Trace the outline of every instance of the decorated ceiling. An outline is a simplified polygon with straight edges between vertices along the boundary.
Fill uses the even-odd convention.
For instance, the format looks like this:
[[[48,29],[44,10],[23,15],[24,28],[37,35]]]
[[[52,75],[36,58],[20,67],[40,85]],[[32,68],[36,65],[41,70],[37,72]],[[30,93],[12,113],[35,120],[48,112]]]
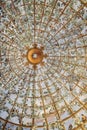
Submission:
[[[87,130],[87,0],[0,0],[0,130]]]

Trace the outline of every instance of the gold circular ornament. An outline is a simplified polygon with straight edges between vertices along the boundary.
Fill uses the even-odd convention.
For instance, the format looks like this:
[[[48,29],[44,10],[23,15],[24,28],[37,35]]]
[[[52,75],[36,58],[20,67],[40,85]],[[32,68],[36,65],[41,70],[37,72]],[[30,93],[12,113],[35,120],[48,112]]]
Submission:
[[[38,63],[42,62],[43,58],[43,54],[42,50],[41,50],[37,48],[33,48],[29,50],[27,54],[28,61],[32,64],[40,64]]]

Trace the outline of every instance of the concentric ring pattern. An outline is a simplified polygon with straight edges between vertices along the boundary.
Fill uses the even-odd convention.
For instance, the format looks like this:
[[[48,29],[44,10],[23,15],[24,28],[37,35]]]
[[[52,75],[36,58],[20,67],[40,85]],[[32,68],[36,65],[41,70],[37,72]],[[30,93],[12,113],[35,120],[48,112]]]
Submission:
[[[1,35],[0,44],[0,130],[87,130],[87,0],[0,0],[0,31],[1,29],[0,37]],[[42,49],[40,53],[44,55],[41,62],[35,65],[28,63],[27,56],[28,50],[33,48],[36,46],[38,50]],[[34,54],[35,58],[37,58],[37,54]]]

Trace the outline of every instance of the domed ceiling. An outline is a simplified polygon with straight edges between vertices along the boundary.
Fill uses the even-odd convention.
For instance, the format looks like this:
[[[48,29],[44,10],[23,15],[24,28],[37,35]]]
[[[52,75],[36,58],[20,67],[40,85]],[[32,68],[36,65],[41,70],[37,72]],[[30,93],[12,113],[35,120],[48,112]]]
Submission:
[[[0,130],[87,130],[87,0],[0,0],[0,50]]]

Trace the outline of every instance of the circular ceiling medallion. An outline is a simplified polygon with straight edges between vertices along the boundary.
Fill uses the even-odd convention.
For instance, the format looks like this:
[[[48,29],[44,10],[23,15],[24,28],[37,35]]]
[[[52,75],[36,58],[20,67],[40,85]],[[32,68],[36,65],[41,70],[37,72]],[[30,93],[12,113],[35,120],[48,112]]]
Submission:
[[[43,58],[43,54],[42,50],[41,50],[37,48],[33,48],[29,50],[27,54],[28,61],[32,64],[40,64],[38,63],[42,62]]]
[[[44,64],[44,60],[46,60],[47,56],[46,52],[44,55],[44,47],[39,47],[38,49],[37,45],[33,45],[35,46],[31,48],[27,47],[26,48],[26,54],[23,54],[22,57],[27,59],[27,63],[26,61],[25,65],[29,66],[30,64],[34,66],[33,67],[35,70],[37,67],[37,65],[39,65],[43,66]]]

